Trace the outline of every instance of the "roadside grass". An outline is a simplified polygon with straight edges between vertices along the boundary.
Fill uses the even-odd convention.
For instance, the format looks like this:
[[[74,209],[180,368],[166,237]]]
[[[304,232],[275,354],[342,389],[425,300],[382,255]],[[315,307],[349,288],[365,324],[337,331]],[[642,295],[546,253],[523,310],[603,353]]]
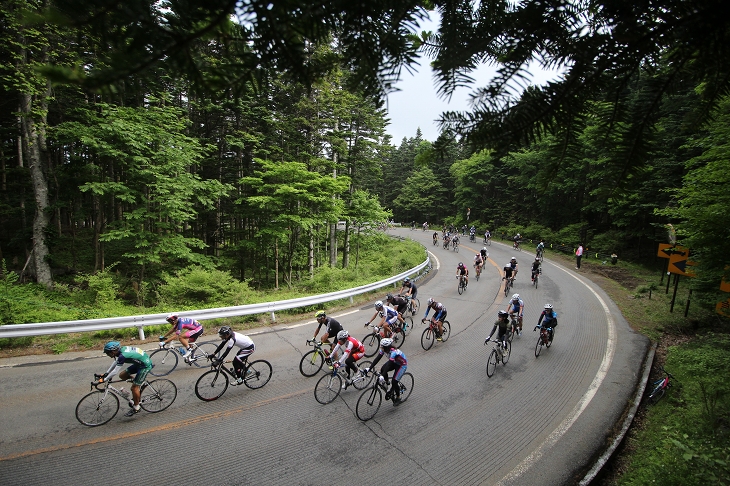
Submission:
[[[680,278],[674,309],[670,312],[674,280],[670,284],[667,293],[667,275],[661,282],[661,272],[643,266],[620,261],[615,266],[584,259],[578,272],[601,286],[617,305],[632,328],[647,336],[658,345],[654,365],[645,396],[651,392],[651,383],[663,376],[659,369],[662,365],[676,378],[664,398],[655,407],[642,404],[623,443],[591,486],[688,485],[730,485],[730,382],[727,378],[730,367],[730,338],[728,322],[696,300],[691,300],[688,308],[689,288],[687,278]],[[551,253],[545,256],[572,268],[575,263],[574,257]]]

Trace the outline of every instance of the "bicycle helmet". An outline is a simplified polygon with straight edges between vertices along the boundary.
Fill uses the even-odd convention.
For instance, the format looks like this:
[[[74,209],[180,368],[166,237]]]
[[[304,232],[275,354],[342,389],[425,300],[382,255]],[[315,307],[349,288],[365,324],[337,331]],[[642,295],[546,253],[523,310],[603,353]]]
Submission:
[[[502,310],[501,309],[498,313],[498,317],[501,318],[503,318],[509,315],[508,314],[506,311]]]
[[[326,314],[324,310],[320,310],[316,312],[315,317],[317,319],[323,318],[326,317]]]
[[[107,343],[106,343],[104,347],[104,353],[115,352],[119,350],[120,350],[121,346],[120,342],[115,341],[111,341]]]
[[[458,267],[459,268],[464,268],[463,262],[459,262]]]
[[[483,251],[487,251],[487,248],[485,247],[482,248]]]
[[[382,338],[380,342],[380,347],[383,348],[388,348],[392,347],[393,343],[392,339],[388,338]]]
[[[516,301],[520,299],[520,295],[518,293],[514,293],[516,294],[513,294],[512,299],[514,301]]]
[[[403,283],[406,284],[408,284],[410,282],[410,278],[407,277],[403,279]]]
[[[433,298],[429,298],[427,302],[428,307],[429,306],[433,304],[434,303],[434,299]]]
[[[344,330],[340,330],[337,335],[337,339],[339,342],[343,342],[349,338],[349,334],[348,331]]]
[[[166,321],[169,323],[174,323],[172,322],[178,319],[178,316],[175,314],[171,314],[166,317]]]
[[[389,302],[391,302],[393,299],[394,298],[392,294],[390,293],[389,292],[386,296],[386,300]]]
[[[535,257],[535,261],[540,261],[540,258],[539,257]]]
[[[553,309],[553,305],[549,303],[546,303],[544,307],[547,310],[551,310]]]
[[[515,261],[516,261],[516,257],[512,256],[514,257],[512,257],[510,262]]]
[[[375,306],[376,309],[382,309],[383,305],[383,302],[379,300],[380,301],[376,301],[374,306]]]
[[[224,338],[229,338],[232,334],[233,333],[232,329],[228,326],[224,326],[219,329],[218,333],[219,337]]]

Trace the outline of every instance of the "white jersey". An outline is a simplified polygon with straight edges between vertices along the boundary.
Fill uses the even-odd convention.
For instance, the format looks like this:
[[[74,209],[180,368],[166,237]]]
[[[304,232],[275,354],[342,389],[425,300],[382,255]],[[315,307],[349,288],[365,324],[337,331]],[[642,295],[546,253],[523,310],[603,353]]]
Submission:
[[[252,340],[246,335],[237,332],[233,332],[233,336],[227,341],[226,346],[229,349],[233,347],[234,345],[239,347],[240,349],[244,349],[249,347],[254,344]]]

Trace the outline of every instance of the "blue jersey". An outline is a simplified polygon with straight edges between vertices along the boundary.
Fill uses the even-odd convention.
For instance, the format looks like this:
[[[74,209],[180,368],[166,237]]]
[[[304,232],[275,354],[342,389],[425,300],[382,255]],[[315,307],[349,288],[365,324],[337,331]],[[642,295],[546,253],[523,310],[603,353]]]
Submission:
[[[393,361],[397,366],[407,366],[407,359],[404,353],[399,349],[395,348],[391,348],[388,357],[389,361]],[[381,355],[385,354],[382,348],[380,348],[379,353]]]
[[[520,298],[517,302],[513,301],[510,301],[509,308],[510,312],[519,312],[521,307],[525,306],[523,302]]]

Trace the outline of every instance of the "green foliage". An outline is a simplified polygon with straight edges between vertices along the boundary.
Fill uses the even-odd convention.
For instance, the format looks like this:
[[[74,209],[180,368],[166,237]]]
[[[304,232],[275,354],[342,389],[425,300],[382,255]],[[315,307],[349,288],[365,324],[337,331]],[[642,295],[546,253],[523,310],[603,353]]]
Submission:
[[[246,282],[237,281],[228,272],[196,266],[189,266],[177,272],[173,275],[163,274],[163,284],[159,286],[160,305],[168,308],[179,309],[187,308],[200,304],[205,307],[214,303],[222,305],[240,305],[257,302],[259,297],[251,290]]]

